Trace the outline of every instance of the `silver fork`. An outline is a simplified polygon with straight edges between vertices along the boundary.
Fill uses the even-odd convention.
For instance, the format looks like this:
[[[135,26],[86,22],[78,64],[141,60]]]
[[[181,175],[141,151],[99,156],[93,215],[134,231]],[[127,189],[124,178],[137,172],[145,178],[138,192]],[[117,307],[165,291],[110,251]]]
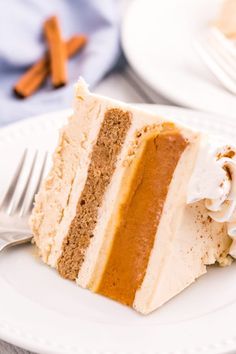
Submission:
[[[199,41],[195,43],[195,47],[198,53],[205,64],[210,70],[213,74],[221,83],[227,90],[236,95],[236,44],[224,36],[216,27],[212,27],[203,38]]]
[[[26,149],[25,149],[14,174],[4,196],[0,202],[0,252],[8,247],[32,241],[32,235],[30,232],[28,224],[28,218],[33,206],[34,197],[40,186],[45,173],[48,157],[47,151],[43,155],[36,151],[32,154]]]

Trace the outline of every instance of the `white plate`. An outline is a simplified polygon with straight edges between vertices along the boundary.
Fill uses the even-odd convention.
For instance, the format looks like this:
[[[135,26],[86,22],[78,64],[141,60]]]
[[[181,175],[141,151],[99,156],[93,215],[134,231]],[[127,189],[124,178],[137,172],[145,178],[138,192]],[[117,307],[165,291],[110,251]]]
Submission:
[[[144,82],[170,100],[180,105],[202,110],[235,117],[236,115],[236,97],[225,90],[211,74],[202,62],[194,48],[194,42],[201,35],[202,31],[215,16],[220,7],[222,0],[133,0],[129,6],[123,22],[122,33],[122,41],[124,50],[130,64]]]
[[[236,349],[235,321],[236,317],[236,264],[228,268],[212,267],[207,274],[159,310],[145,317],[124,306],[80,288],[72,282],[62,279],[56,272],[45,265],[37,258],[33,247],[29,245],[9,250],[0,256],[0,338],[33,351],[43,353],[122,354],[144,354],[170,353],[174,354],[195,353],[218,353]],[[65,120],[68,110],[27,120],[0,130],[0,183],[3,190],[21,150],[26,146],[43,149],[52,148],[57,138],[57,129]],[[235,138],[236,122],[230,119],[223,123],[221,118],[186,110],[162,106],[145,106],[169,118],[176,118],[195,127],[231,138]]]

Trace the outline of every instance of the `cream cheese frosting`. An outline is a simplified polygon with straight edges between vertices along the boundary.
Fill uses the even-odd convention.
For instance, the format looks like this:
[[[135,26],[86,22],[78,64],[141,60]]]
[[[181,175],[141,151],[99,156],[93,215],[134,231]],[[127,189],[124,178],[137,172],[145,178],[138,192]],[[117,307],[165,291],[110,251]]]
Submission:
[[[233,240],[230,250],[230,255],[236,259],[236,147],[230,144],[225,144],[219,140],[221,139],[204,137],[201,143],[195,167],[189,183],[187,195],[187,203],[190,204],[198,201],[204,199],[207,210],[210,217],[217,222],[222,223],[226,223],[228,234]]]

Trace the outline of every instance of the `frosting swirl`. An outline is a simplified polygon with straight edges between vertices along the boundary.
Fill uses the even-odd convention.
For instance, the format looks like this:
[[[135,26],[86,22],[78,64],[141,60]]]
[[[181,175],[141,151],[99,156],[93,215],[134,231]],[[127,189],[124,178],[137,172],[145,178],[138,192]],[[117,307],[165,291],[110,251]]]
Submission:
[[[201,145],[195,168],[191,177],[188,189],[187,200],[188,204],[204,199],[209,216],[214,220],[221,223],[226,222],[228,234],[233,240],[230,250],[230,255],[236,259],[236,147],[229,145],[225,145],[213,140],[210,141],[204,140]]]

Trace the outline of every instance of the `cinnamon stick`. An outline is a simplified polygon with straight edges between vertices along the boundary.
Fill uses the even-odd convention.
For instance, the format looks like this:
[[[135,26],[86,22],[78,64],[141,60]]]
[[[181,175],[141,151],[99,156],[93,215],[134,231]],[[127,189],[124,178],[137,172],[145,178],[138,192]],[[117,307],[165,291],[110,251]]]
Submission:
[[[19,80],[15,85],[13,89],[16,95],[21,98],[25,98],[29,96],[35,92],[44,82],[46,78],[50,71],[50,65],[49,56],[47,52],[42,59],[38,60],[31,68],[29,68],[26,72]],[[64,44],[66,49],[66,54],[68,58],[74,55],[81,49],[82,49],[87,42],[87,37],[84,35],[74,35]]]
[[[52,78],[53,87],[57,88],[65,85],[67,81],[67,72],[66,53],[65,48],[62,37],[61,32],[59,21],[55,15],[46,20],[43,27],[45,36],[47,41],[49,53]]]
[[[29,69],[27,71],[18,81],[15,85],[13,89],[14,93],[20,98],[25,98],[29,96],[34,92],[42,85],[50,71],[49,61],[49,57],[46,53],[45,56],[37,62]]]
[[[87,36],[83,35],[74,35],[65,43],[66,51],[67,58],[69,58],[76,54],[76,53],[86,45],[87,41]]]

